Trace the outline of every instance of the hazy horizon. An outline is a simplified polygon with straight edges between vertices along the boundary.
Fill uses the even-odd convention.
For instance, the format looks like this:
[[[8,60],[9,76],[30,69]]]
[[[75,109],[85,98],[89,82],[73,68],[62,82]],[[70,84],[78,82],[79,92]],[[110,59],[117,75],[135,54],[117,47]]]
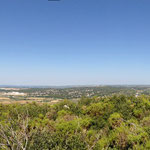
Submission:
[[[90,87],[103,86],[101,87],[106,86],[132,86],[130,87],[135,86],[146,86],[144,87],[149,86],[150,86],[150,84],[91,84],[79,85],[81,84],[77,85],[78,84],[74,85],[69,84],[71,85],[19,85],[15,84],[17,85],[0,85],[0,88],[6,87],[10,88],[8,87]]]

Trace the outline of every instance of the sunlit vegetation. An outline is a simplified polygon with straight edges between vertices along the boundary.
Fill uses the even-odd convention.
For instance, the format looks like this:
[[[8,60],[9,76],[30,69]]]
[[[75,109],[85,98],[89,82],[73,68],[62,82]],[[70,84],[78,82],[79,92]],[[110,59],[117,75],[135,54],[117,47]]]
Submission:
[[[46,103],[44,104],[30,103],[22,105],[18,104],[0,105],[0,150],[133,150],[150,150],[150,96],[141,96],[137,97],[131,96],[127,96],[119,95],[121,96],[99,97],[87,98],[83,97],[77,102],[73,102],[69,100],[64,100],[59,103],[51,105]]]

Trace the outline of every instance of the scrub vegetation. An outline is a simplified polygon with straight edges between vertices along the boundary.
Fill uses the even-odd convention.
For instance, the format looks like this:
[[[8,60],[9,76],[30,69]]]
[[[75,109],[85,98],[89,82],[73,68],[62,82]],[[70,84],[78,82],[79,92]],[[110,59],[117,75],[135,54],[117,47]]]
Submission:
[[[0,104],[0,150],[133,150],[150,150],[150,97],[142,95],[138,97],[132,96],[127,96],[121,95],[119,96],[112,96],[85,98],[86,97],[81,98],[78,102],[74,102],[70,100],[64,100],[52,105],[47,103],[41,104],[34,103],[22,104]]]

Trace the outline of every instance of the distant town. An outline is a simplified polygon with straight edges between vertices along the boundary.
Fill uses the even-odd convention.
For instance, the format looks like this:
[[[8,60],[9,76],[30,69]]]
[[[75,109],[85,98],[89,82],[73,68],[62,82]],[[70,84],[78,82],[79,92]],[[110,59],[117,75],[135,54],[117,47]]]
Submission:
[[[99,97],[105,96],[120,95],[124,95],[133,96],[137,97],[143,94],[145,95],[149,95],[150,93],[150,86],[146,86],[142,85],[132,86],[117,86],[113,85],[115,86],[87,86],[65,87],[57,87],[53,88],[45,87],[44,88],[38,87],[31,88],[23,87],[1,87],[0,90],[0,103],[7,103],[5,104],[14,103],[20,103],[37,102],[39,103],[43,102],[50,103],[55,103],[65,99],[70,99],[68,100],[76,101],[81,98],[84,97],[91,98],[96,96]]]

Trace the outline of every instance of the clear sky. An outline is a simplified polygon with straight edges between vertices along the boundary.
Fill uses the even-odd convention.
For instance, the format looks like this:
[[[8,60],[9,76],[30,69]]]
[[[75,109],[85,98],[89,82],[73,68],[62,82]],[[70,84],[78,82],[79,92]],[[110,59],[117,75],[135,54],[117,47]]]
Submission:
[[[0,85],[70,85],[103,84],[150,84],[150,0],[61,0],[58,2],[54,2],[46,0],[0,0]]]

